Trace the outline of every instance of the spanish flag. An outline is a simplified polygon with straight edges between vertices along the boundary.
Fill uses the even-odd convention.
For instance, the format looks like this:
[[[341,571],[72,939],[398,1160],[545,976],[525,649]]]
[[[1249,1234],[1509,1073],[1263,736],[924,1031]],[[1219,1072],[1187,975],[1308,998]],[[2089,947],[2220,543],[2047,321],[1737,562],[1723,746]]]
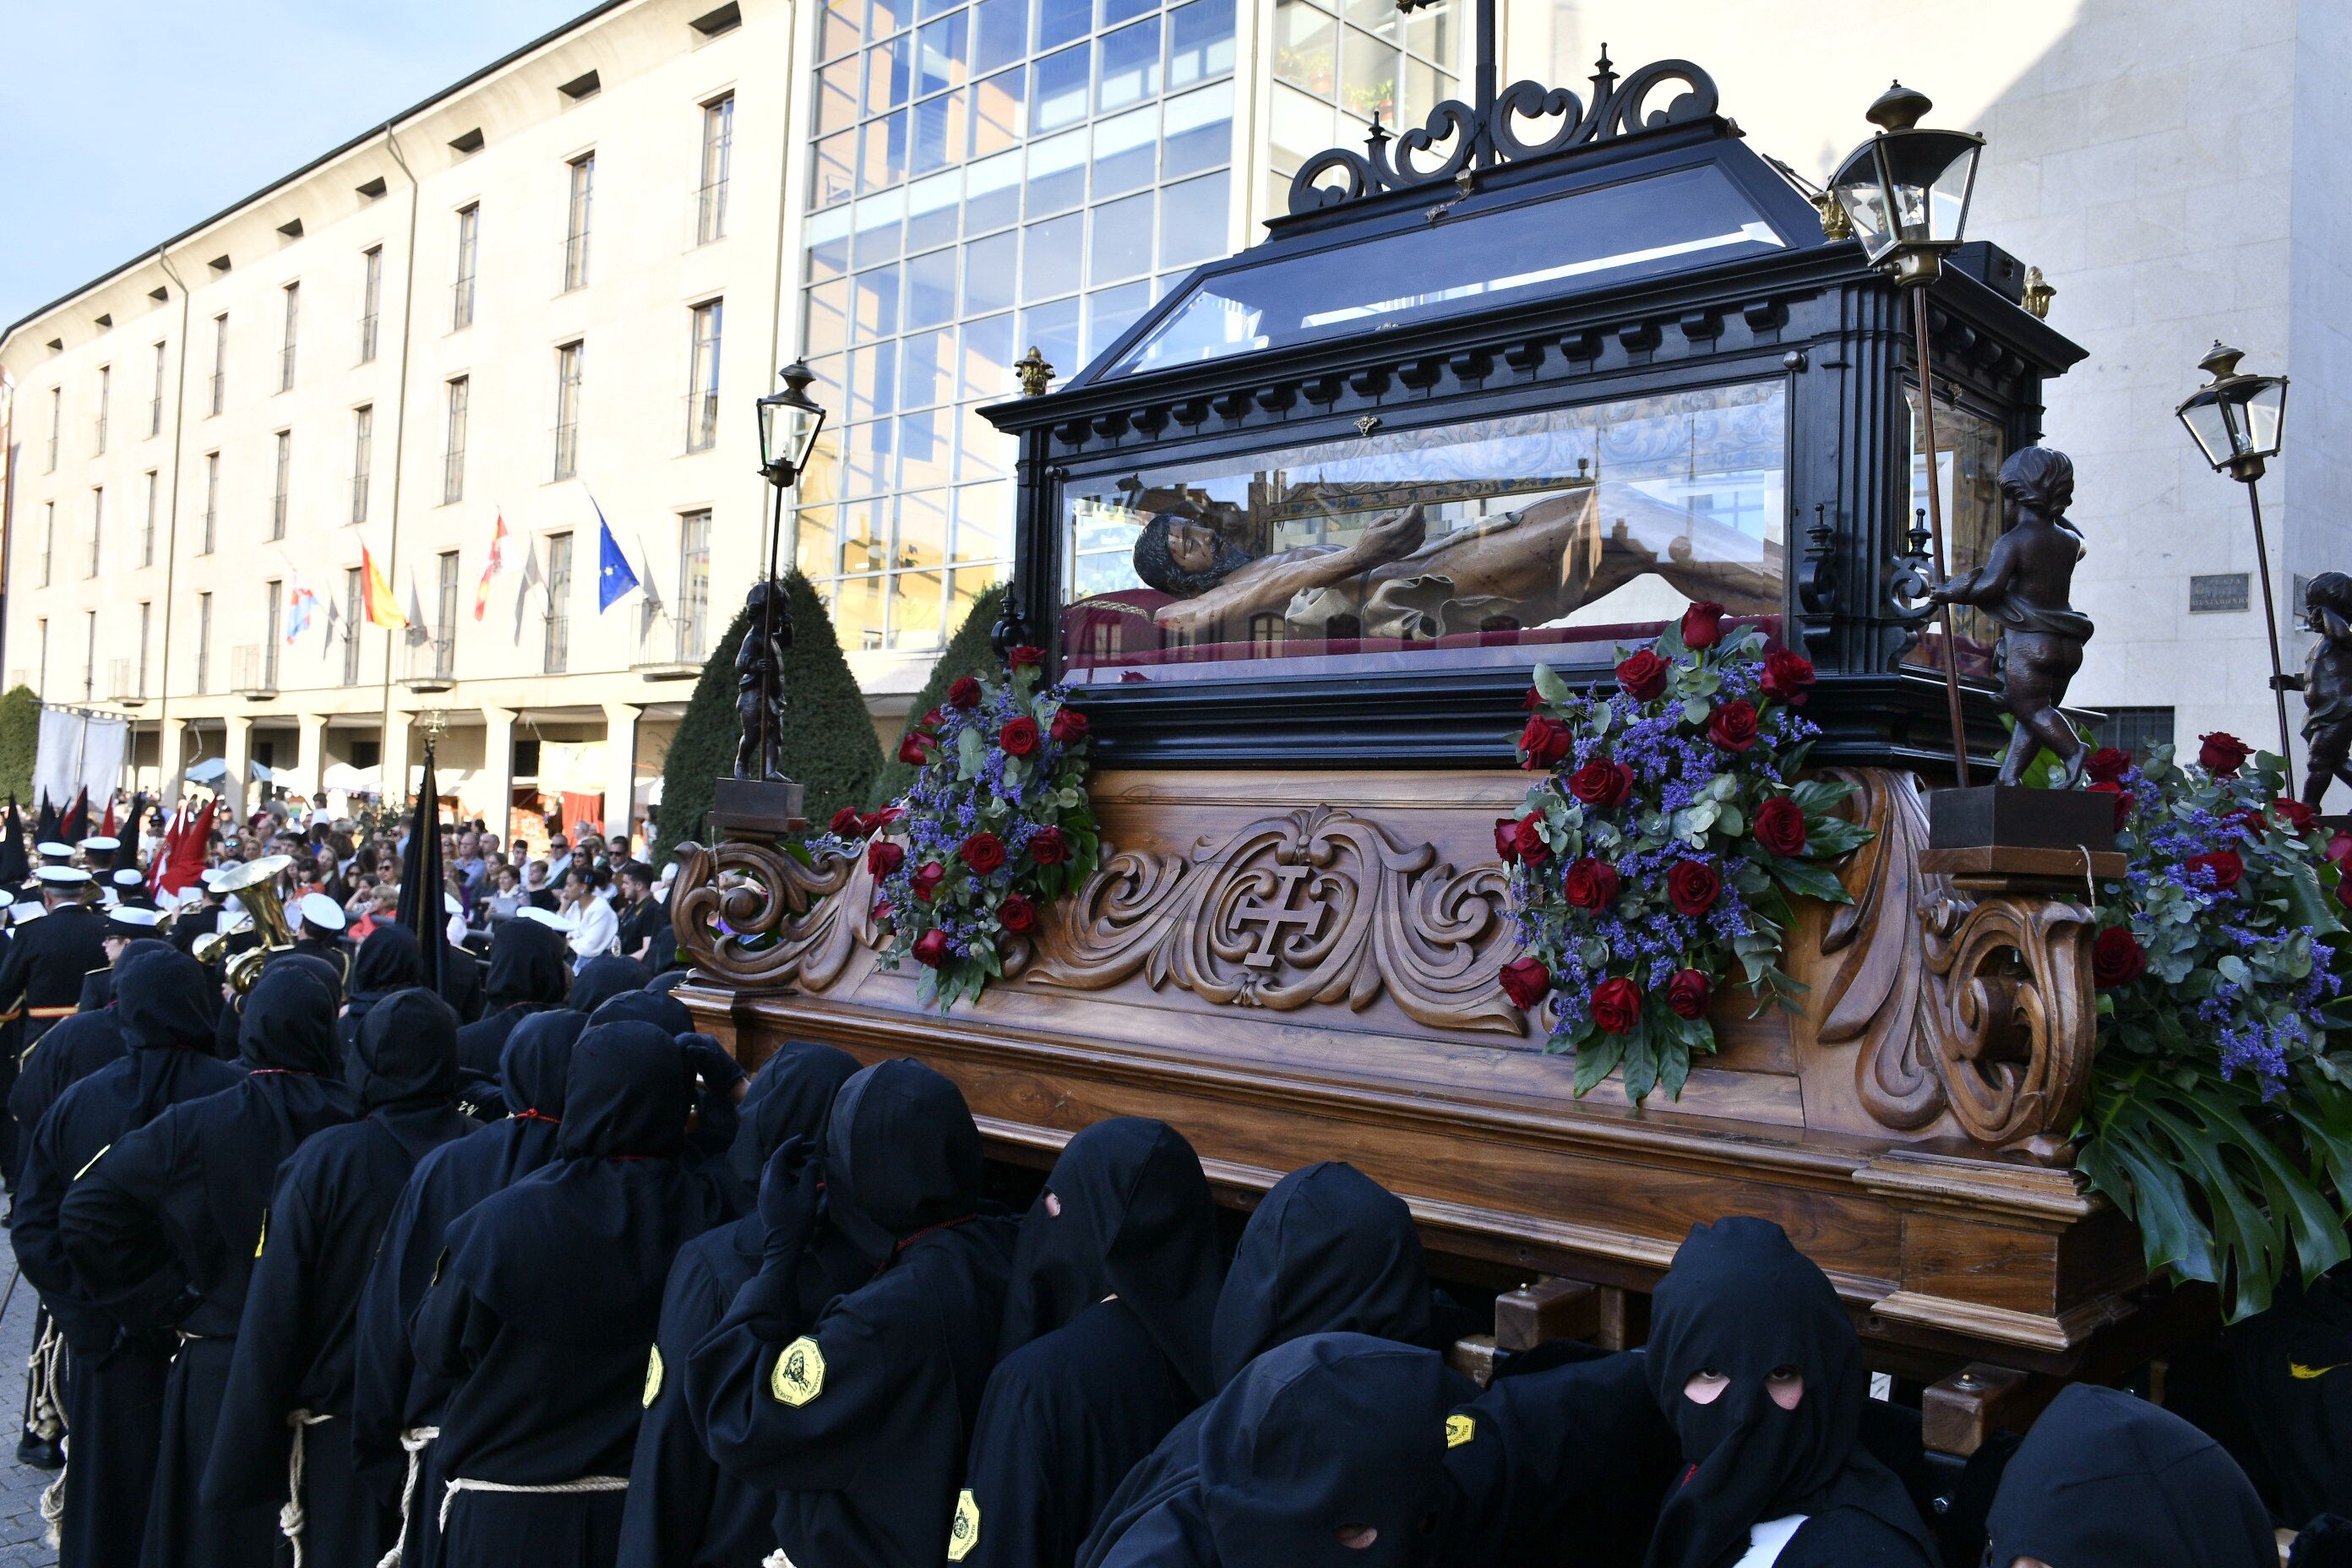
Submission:
[[[394,592],[366,547],[362,544],[362,576],[364,616],[368,624],[389,629],[404,629],[410,625],[409,619],[399,608]]]

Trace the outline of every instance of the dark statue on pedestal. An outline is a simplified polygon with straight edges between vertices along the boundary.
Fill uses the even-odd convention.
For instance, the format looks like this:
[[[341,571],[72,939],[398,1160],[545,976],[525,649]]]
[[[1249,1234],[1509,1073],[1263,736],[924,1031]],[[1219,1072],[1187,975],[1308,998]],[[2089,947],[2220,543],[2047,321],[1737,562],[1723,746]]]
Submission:
[[[2001,625],[1998,658],[2004,705],[2017,725],[2000,768],[1999,784],[2015,786],[2036,751],[2046,746],[2063,763],[2066,787],[2079,784],[2087,757],[2085,743],[2059,710],[2094,629],[2091,619],[2068,605],[2072,576],[2084,543],[2064,517],[2075,483],[2071,458],[2051,447],[2029,447],[2011,456],[2000,470],[2004,530],[1983,565],[1931,591],[1935,603],[1974,605]]]
[[[781,754],[784,705],[783,651],[792,646],[793,630],[789,600],[781,583],[770,578],[753,585],[746,601],[751,617],[736,658],[738,693],[736,706],[741,731],[734,766],[734,777],[740,780],[783,781]]]
[[[2329,786],[2339,778],[2352,784],[2352,770],[2347,770],[2347,757],[2352,757],[2352,577],[2328,571],[2311,579],[2305,592],[2305,625],[2319,638],[2311,648],[2301,682],[2306,710],[2302,731],[2309,755],[2302,798],[2304,805],[2317,810]]]

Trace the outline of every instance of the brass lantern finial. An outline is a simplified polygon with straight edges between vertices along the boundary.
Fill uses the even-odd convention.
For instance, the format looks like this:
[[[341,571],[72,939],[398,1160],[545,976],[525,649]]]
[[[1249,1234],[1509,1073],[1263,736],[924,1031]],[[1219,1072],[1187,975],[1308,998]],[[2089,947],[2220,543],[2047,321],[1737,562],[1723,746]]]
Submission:
[[[2022,291],[2022,303],[2025,309],[2038,320],[2046,320],[2057,289],[2047,281],[2041,268],[2029,266]]]
[[[1033,344],[1013,367],[1018,374],[1023,395],[1034,397],[1045,394],[1054,376],[1054,367],[1045,359],[1039,347]]]

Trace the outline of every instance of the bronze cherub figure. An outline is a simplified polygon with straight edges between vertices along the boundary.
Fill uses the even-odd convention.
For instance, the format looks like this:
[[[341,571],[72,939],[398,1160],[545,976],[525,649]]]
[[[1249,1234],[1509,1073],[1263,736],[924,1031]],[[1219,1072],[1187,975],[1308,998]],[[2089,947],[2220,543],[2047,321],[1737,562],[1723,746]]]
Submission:
[[[2070,679],[2079,668],[2094,623],[2068,604],[2072,575],[2084,549],[2083,540],[2063,517],[2075,484],[2071,458],[2051,447],[2029,447],[2011,455],[2000,471],[2004,531],[1981,566],[1931,591],[1933,603],[1973,605],[2001,625],[1998,658],[2004,703],[2016,726],[2001,761],[1998,783],[2014,786],[2036,751],[2046,746],[2063,763],[2067,787],[2079,784],[2088,755],[2084,741],[2060,710]]]
[[[793,627],[789,599],[782,583],[770,578],[753,585],[746,601],[750,618],[736,658],[738,693],[736,706],[741,731],[733,772],[737,779],[782,781],[781,756],[786,693],[783,685],[783,652],[793,645]]]
[[[2305,590],[2305,625],[2318,638],[2310,650],[2300,685],[2306,707],[2302,731],[2309,755],[2301,800],[2316,811],[2331,784],[2339,778],[2352,784],[2352,770],[2347,770],[2347,757],[2352,757],[2352,577],[2328,571],[2311,579]]]

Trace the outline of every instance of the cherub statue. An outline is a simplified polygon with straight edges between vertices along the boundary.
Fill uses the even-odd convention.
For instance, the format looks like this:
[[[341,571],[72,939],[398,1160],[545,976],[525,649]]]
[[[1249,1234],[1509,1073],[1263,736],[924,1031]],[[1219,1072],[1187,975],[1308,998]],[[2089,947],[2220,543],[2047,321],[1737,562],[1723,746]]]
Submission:
[[[2000,785],[2016,785],[2027,763],[2042,746],[2053,752],[2064,766],[2067,787],[2078,784],[2088,755],[2084,742],[2059,710],[2094,627],[2090,618],[2068,605],[2072,575],[2084,549],[2082,538],[2063,518],[2075,484],[2071,458],[2051,447],[2029,447],[2011,455],[2000,470],[2003,531],[1982,565],[1930,591],[1931,603],[1975,605],[2001,625],[1999,655],[2004,703],[2017,724],[1998,772]]]
[[[2302,729],[2309,756],[2302,795],[2303,804],[2317,810],[2329,786],[2339,778],[2352,784],[2352,769],[2347,769],[2347,757],[2352,757],[2352,577],[2328,571],[2311,579],[2305,592],[2305,624],[2319,637],[2311,649],[2300,685],[2305,695],[2305,715]]]
[[[750,620],[736,658],[738,693],[736,706],[741,731],[733,773],[738,779],[784,780],[781,761],[782,721],[786,696],[783,687],[783,651],[792,646],[793,630],[789,600],[782,583],[771,579],[753,584],[747,600]]]

